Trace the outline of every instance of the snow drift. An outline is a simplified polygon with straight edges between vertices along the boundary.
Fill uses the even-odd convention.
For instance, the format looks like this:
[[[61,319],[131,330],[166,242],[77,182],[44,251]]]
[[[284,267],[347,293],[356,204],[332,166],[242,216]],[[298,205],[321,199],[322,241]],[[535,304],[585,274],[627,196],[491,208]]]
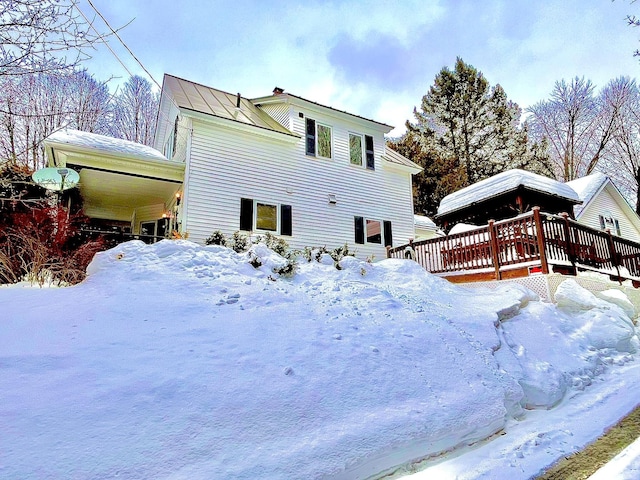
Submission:
[[[372,264],[348,257],[336,269],[331,261],[304,263],[291,279],[272,273],[284,260],[262,245],[246,255],[219,246],[202,247],[187,241],[164,241],[151,246],[132,241],[96,256],[82,285],[60,289],[1,288],[4,318],[0,325],[0,415],[4,431],[0,438],[0,476],[4,478],[226,478],[249,479],[368,478],[413,460],[479,441],[501,430],[508,418],[524,416],[526,408],[553,408],[570,390],[586,388],[595,376],[630,360],[638,345],[632,304],[617,292],[595,296],[568,280],[560,288],[557,307],[539,302],[533,293],[519,286],[504,286],[495,291],[462,289],[431,275],[412,261],[386,260]],[[257,256],[263,263],[258,269],[248,263]]]

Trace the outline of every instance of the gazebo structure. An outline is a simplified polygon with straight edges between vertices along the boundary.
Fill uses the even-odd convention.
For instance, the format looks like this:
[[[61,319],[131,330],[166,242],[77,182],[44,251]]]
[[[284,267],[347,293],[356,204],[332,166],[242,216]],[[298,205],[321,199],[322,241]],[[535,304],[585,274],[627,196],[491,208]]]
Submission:
[[[582,203],[577,193],[568,185],[537,174],[518,169],[514,169],[499,174],[464,188],[443,198],[438,209],[438,213],[435,218],[445,231],[449,231],[455,224],[462,223],[477,225],[486,225],[491,220],[504,220],[530,211],[536,206],[546,213],[556,214],[567,212],[573,219],[573,206]]]

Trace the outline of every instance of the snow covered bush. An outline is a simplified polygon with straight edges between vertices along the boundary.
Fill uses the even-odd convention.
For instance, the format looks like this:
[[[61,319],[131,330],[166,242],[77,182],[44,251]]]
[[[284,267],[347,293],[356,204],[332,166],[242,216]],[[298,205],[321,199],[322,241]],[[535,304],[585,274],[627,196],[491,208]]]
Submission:
[[[225,236],[221,231],[217,230],[216,230],[205,240],[205,244],[208,245],[215,245],[226,246],[227,244],[227,240]]]
[[[249,236],[245,235],[238,231],[233,233],[233,234],[229,243],[230,248],[232,248],[235,252],[240,253],[246,252],[250,245]]]

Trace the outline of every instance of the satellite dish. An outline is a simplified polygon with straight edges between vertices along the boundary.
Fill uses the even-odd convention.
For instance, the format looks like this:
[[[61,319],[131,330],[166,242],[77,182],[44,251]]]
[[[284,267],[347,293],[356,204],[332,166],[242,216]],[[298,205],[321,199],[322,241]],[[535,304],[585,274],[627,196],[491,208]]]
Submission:
[[[75,187],[78,183],[80,179],[79,174],[75,171],[69,168],[47,167],[49,168],[43,168],[33,173],[32,178],[36,184],[49,190],[57,191],[61,191]]]

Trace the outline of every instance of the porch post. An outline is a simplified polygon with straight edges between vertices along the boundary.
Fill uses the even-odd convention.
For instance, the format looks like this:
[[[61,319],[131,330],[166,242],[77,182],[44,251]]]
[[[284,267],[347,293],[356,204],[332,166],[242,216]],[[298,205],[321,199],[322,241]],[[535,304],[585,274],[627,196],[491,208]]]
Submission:
[[[565,236],[566,253],[572,265],[573,275],[577,274],[573,244],[571,237],[570,226],[568,217],[569,217],[568,213],[564,212],[560,214],[564,221],[563,224]]]
[[[532,209],[533,213],[534,223],[536,227],[536,234],[541,264],[541,269],[543,274],[548,274],[549,272],[548,263],[546,255],[545,245],[546,245],[544,232],[541,215],[540,214],[540,207],[537,206]]]
[[[608,245],[610,253],[611,262],[615,267],[617,272],[618,278],[618,282],[622,285],[622,280],[620,274],[618,258],[617,254],[610,229],[606,229],[605,231],[607,235]]]
[[[495,227],[494,225],[495,221],[490,219],[488,223],[488,227],[490,238],[490,247],[495,270],[495,276],[496,280],[500,280],[501,278],[498,249],[498,241]]]

